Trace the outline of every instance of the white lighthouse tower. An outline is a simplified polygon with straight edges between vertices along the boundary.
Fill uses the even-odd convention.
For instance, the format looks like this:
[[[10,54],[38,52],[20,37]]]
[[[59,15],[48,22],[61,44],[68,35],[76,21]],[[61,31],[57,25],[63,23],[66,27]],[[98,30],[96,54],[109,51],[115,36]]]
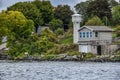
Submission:
[[[76,14],[76,13],[72,15],[73,28],[73,43],[76,44],[77,44],[79,39],[79,35],[78,31],[80,28],[80,23],[82,20],[81,15],[80,14]]]

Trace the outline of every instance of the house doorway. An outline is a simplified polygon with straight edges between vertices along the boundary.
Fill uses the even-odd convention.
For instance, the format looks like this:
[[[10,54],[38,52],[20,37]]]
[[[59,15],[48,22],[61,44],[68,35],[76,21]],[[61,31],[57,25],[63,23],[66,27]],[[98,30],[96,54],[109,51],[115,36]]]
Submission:
[[[101,45],[97,46],[97,54],[100,55],[101,55],[101,46],[99,46]]]

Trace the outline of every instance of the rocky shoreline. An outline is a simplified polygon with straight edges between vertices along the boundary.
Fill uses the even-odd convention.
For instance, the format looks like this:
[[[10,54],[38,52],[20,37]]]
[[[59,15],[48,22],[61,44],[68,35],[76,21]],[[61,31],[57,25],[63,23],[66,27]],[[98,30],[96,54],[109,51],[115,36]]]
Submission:
[[[120,62],[120,56],[114,56],[116,55],[108,56],[103,55],[105,56],[101,55],[103,56],[98,56],[90,58],[86,58],[79,55],[80,56],[76,55],[70,56],[66,54],[58,54],[60,55],[52,56],[53,55],[47,56],[47,57],[46,59],[44,55],[38,56],[40,57],[27,56],[21,59],[14,59],[10,57],[7,55],[3,55],[1,56],[0,54],[0,60],[3,61],[9,61],[7,62],[11,61],[9,62],[14,61],[74,61],[89,62]]]

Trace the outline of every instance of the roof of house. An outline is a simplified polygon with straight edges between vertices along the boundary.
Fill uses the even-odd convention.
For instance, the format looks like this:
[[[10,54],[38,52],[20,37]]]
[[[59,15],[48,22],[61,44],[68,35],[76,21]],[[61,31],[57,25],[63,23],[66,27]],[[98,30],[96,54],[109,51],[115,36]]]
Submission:
[[[80,31],[85,28],[87,28],[93,31],[104,31],[107,32],[105,31],[110,32],[108,31],[112,32],[114,30],[106,26],[84,26],[80,28],[79,31]]]

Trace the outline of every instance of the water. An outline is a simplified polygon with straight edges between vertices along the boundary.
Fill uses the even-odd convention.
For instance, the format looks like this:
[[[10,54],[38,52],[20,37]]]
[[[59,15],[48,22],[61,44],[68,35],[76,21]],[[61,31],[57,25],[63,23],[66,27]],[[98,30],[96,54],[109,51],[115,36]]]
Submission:
[[[120,63],[89,63],[73,62],[23,62],[11,63],[1,62],[0,65],[0,80],[120,80]]]

